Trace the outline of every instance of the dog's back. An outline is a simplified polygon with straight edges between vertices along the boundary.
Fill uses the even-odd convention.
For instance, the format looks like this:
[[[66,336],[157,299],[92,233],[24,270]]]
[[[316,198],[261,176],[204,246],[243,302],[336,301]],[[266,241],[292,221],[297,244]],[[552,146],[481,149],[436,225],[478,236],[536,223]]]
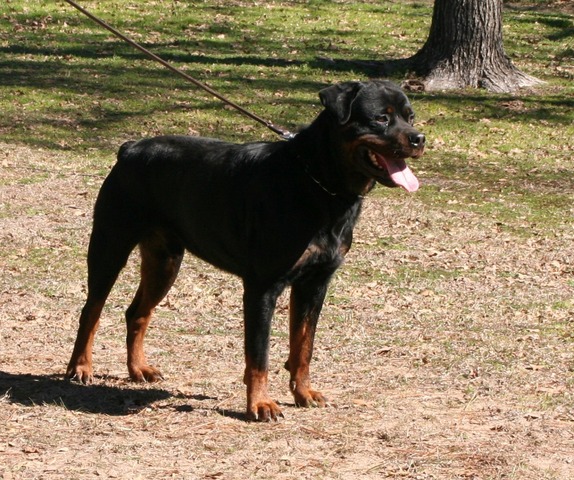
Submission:
[[[220,268],[240,276],[246,275],[254,256],[270,256],[268,266],[272,266],[286,254],[291,262],[298,253],[292,252],[293,226],[304,232],[305,237],[296,242],[298,249],[303,249],[311,234],[304,225],[315,222],[305,219],[313,215],[308,203],[299,199],[301,178],[306,176],[298,164],[285,155],[286,142],[235,144],[204,137],[162,136],[123,144],[118,151],[118,160],[102,186],[95,208],[95,227],[102,226],[111,219],[116,223],[123,223],[139,230],[168,229],[177,235],[189,251]]]

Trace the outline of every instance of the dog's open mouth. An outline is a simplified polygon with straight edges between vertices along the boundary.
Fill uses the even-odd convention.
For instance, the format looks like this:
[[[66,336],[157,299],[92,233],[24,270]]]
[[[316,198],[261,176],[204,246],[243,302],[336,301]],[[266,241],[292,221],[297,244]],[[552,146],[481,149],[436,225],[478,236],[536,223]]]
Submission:
[[[370,160],[374,167],[380,170],[385,170],[389,177],[395,185],[399,186],[410,192],[414,192],[418,190],[419,186],[419,181],[407,165],[403,158],[388,158],[369,149],[368,154]]]

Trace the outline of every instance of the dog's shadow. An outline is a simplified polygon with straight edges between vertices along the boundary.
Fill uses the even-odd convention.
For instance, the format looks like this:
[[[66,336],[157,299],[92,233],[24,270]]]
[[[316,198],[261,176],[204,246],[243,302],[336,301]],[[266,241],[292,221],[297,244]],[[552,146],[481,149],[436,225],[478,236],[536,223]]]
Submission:
[[[197,401],[212,400],[204,395],[189,395],[175,394],[165,389],[148,386],[133,386],[125,385],[117,386],[100,384],[96,383],[88,386],[73,382],[64,379],[63,375],[48,375],[16,374],[0,371],[0,403],[6,401],[26,406],[49,405],[56,405],[68,410],[116,416],[129,415],[137,413],[161,400],[181,398]],[[238,412],[216,408],[213,410],[222,415],[240,420],[246,420],[245,415]],[[190,412],[196,409],[192,405],[188,404],[174,407],[177,412]]]

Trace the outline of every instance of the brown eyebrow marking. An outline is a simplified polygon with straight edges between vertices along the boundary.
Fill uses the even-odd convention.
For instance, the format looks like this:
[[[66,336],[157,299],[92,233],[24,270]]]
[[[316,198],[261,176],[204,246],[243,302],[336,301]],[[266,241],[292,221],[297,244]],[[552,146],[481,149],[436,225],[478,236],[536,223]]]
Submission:
[[[390,106],[388,107],[387,107],[386,111],[388,114],[392,114],[396,112],[395,111],[394,107]]]

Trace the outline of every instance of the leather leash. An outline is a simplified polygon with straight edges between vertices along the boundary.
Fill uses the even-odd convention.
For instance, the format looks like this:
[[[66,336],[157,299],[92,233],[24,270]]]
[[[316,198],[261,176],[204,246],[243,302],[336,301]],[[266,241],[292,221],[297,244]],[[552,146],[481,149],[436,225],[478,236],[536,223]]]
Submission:
[[[296,135],[286,130],[282,129],[276,126],[271,122],[266,120],[242,107],[236,103],[228,99],[203,83],[195,79],[181,70],[173,66],[163,59],[120,32],[85,9],[72,0],[64,0],[69,4],[98,24],[111,32],[118,37],[143,53],[153,60],[161,64],[168,69],[182,77],[196,86],[204,90],[221,101],[237,110],[246,116],[258,122],[285,139],[293,138]]]

